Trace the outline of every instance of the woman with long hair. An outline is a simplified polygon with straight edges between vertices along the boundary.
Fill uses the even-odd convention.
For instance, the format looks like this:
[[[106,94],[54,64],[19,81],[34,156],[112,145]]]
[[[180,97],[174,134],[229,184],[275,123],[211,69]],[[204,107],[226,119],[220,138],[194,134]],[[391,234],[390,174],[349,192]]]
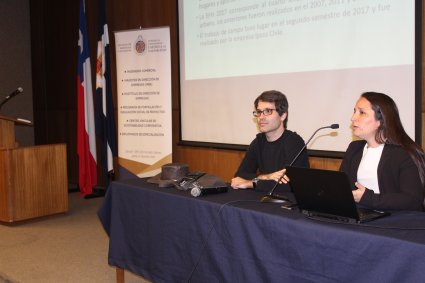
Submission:
[[[424,188],[425,180],[425,165],[424,150],[410,138],[405,131],[401,122],[397,106],[391,97],[385,94],[374,92],[365,92],[358,99],[351,119],[353,135],[361,139],[350,143],[343,160],[340,169],[348,174],[353,186],[353,195],[356,202],[367,207],[385,210],[423,210],[425,192]]]

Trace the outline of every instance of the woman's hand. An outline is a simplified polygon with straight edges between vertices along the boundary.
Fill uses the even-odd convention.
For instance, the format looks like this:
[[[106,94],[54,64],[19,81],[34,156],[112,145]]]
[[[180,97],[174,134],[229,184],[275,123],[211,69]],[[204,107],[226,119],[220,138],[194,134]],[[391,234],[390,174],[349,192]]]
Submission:
[[[357,187],[357,190],[354,190],[352,191],[354,199],[356,203],[359,203],[366,189],[363,185],[358,182],[355,182],[355,186]]]

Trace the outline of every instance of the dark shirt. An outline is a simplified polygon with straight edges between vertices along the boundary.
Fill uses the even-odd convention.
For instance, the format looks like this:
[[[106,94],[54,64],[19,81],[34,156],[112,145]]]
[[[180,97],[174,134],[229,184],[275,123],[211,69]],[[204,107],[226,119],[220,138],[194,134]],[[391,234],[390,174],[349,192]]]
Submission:
[[[359,203],[362,205],[372,208],[386,210],[422,210],[422,205],[424,198],[424,187],[421,182],[418,169],[410,156],[401,146],[385,144],[378,166],[377,173],[380,194],[375,194],[373,190],[367,188]],[[340,169],[348,174],[353,189],[357,189],[354,184],[357,180],[357,173],[358,169],[366,142],[362,140],[350,143],[343,160]]]
[[[289,130],[285,130],[281,137],[279,137],[276,141],[268,142],[264,133],[257,134],[255,139],[251,143],[235,175],[235,176],[250,180],[261,174],[269,174],[281,170],[289,165],[305,144],[303,139],[296,133]],[[293,164],[293,166],[305,167],[309,167],[308,155],[306,150],[304,150]],[[279,187],[288,189],[289,185],[282,185]]]

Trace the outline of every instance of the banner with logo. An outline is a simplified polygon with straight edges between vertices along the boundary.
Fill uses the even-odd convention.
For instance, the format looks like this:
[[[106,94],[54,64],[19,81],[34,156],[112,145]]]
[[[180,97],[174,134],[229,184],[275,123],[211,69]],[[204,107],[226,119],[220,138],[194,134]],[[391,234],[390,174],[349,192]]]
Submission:
[[[120,179],[133,175],[141,177],[152,176],[159,172],[162,165],[172,161],[172,116],[170,34],[169,27],[159,27],[161,28],[141,29],[115,32],[116,61],[117,71],[118,136],[118,158]]]

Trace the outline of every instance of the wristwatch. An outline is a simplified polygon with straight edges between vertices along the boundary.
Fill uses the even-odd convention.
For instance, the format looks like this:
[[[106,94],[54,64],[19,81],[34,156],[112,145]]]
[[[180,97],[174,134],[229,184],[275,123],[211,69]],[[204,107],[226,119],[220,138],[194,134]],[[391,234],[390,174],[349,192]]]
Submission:
[[[257,186],[257,183],[260,179],[258,177],[254,177],[256,178],[252,179],[253,187],[254,190]]]

